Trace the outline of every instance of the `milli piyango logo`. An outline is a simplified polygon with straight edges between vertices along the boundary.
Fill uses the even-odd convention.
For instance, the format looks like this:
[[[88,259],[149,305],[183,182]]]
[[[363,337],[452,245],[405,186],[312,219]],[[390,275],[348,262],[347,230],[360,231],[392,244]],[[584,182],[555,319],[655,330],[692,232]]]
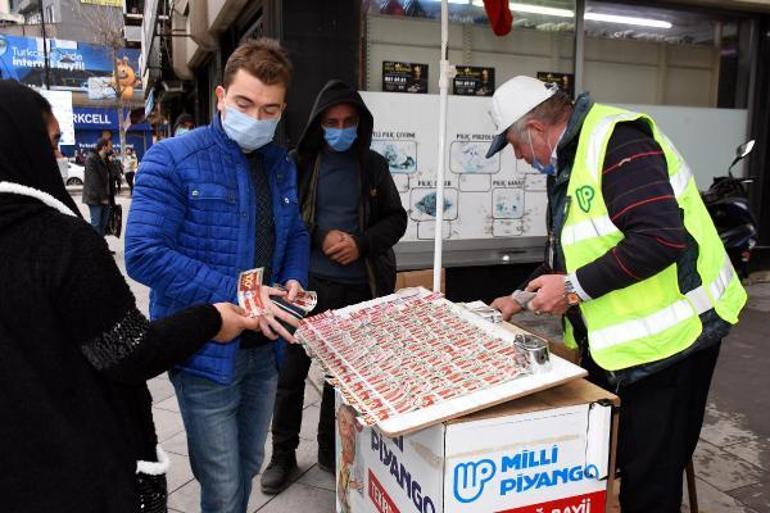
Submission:
[[[475,501],[483,494],[485,485],[495,476],[496,470],[496,466],[493,460],[489,459],[476,460],[457,464],[454,469],[454,495],[457,500],[462,503],[469,503]]]

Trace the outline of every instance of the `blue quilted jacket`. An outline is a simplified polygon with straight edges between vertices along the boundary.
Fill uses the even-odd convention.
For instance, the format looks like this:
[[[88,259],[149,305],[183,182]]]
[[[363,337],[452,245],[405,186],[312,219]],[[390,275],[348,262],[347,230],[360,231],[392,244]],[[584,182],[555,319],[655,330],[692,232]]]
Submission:
[[[227,138],[218,116],[211,125],[199,128],[183,136],[165,140],[155,145],[146,153],[138,172],[126,229],[125,248],[127,273],[134,279],[150,287],[150,317],[155,319],[169,315],[191,305],[226,301],[237,302],[237,277],[240,272],[254,267],[256,195],[251,182],[249,163],[235,142]],[[276,239],[270,283],[295,279],[306,286],[309,258],[309,237],[299,214],[296,185],[296,167],[283,149],[272,143],[260,149],[271,188]],[[228,344],[209,342],[179,369],[228,385],[233,379],[234,360],[240,344],[238,339]],[[283,341],[275,344],[277,361],[282,361]]]

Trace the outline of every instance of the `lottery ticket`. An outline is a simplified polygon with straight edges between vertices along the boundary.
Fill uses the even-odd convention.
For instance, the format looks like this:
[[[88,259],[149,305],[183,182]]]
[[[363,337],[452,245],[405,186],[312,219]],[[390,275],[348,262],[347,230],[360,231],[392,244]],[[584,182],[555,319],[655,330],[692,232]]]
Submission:
[[[264,268],[257,268],[239,273],[237,293],[239,305],[246,311],[249,316],[254,317],[261,316],[264,312],[264,307],[260,293],[262,283]]]

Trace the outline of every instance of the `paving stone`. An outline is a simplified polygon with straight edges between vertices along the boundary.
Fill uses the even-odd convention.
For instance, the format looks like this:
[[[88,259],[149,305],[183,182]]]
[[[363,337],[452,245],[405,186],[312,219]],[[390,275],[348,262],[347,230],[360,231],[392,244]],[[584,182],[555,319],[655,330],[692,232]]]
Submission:
[[[730,495],[734,497],[742,503],[758,512],[770,512],[770,477],[766,476],[762,482],[747,486],[730,492]]]
[[[153,404],[158,404],[174,396],[175,392],[174,387],[168,379],[165,373],[148,381],[147,384],[153,399]]]
[[[304,401],[303,408],[316,404],[320,404],[321,396],[319,392],[319,389],[317,384],[310,381],[314,378],[310,377],[306,380],[306,384],[304,396]]]
[[[333,512],[335,507],[335,494],[331,491],[318,488],[297,483],[292,486],[291,489],[279,495],[262,507],[254,511],[258,511],[261,513],[277,513],[298,512],[307,513],[311,511],[329,513]]]
[[[307,486],[311,486],[327,490],[334,492],[336,484],[334,475],[321,469],[317,464],[312,467],[303,475],[296,482]]]
[[[182,431],[170,437],[162,443],[163,448],[168,452],[187,457],[189,456],[186,433],[183,429]]]
[[[173,493],[176,490],[195,479],[187,457],[171,453],[167,453],[171,463],[170,469],[167,475],[167,484],[169,493]]]
[[[720,491],[701,479],[696,478],[696,489],[698,500],[699,513],[759,513],[754,510],[742,504],[732,496]],[[685,480],[683,496],[684,498],[682,509],[682,513],[690,513],[691,511],[687,489],[687,485]]]
[[[163,444],[167,440],[178,433],[184,430],[184,427],[181,414],[164,410],[153,408],[152,411],[159,443]]]
[[[316,441],[317,439],[318,424],[320,413],[320,405],[313,405],[304,409],[301,428],[299,435],[301,440],[312,441]]]
[[[746,425],[744,417],[738,412],[729,412],[720,410],[714,402],[710,401],[707,405],[703,426],[699,437],[717,447],[725,447],[740,444],[744,445],[753,442],[757,441],[757,435],[744,427]]]
[[[197,481],[193,480],[183,486],[172,493],[169,494],[168,503],[169,508],[185,513],[200,513],[200,487]]]
[[[749,296],[746,307],[764,312],[770,312],[770,287],[765,283],[750,285],[747,289]],[[770,276],[770,271],[765,271],[765,276],[756,278],[767,280]]]
[[[764,439],[758,439],[723,447],[724,450],[766,471],[770,471],[770,440]]]
[[[175,395],[168,398],[153,405],[155,408],[173,412],[179,413],[180,411],[177,399],[176,399]]]
[[[762,470],[739,458],[707,442],[701,440],[697,447],[693,458],[696,477],[702,479],[720,491],[725,492],[760,482],[764,476]]]

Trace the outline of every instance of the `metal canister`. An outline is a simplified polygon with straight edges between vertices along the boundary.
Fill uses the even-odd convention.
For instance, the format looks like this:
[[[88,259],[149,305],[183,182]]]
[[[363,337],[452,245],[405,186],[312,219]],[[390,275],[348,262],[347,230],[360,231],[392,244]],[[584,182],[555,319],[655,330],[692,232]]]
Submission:
[[[533,374],[540,374],[549,372],[552,368],[550,358],[548,344],[544,339],[530,334],[516,334],[514,343],[519,349],[527,355],[530,365],[530,369]]]

